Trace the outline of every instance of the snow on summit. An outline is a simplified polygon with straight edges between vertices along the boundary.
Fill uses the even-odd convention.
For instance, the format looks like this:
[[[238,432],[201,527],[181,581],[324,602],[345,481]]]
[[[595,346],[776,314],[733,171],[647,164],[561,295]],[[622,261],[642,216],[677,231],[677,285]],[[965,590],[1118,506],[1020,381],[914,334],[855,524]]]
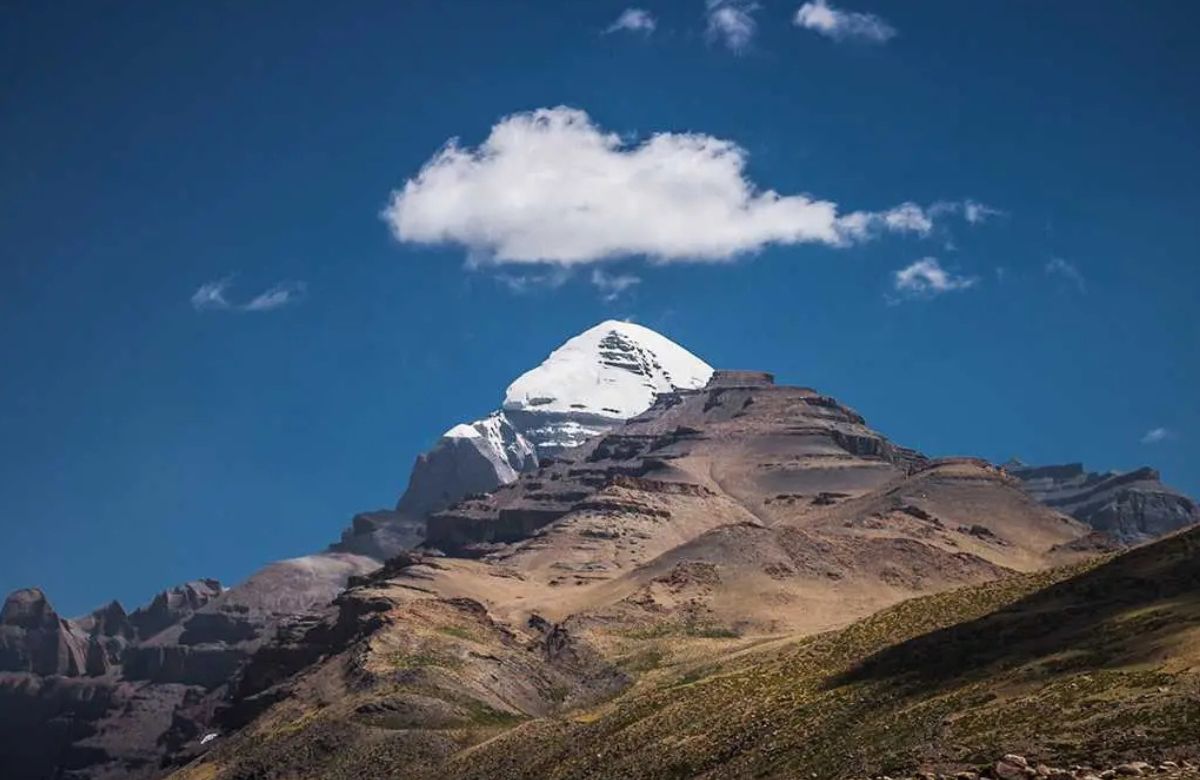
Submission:
[[[537,467],[539,459],[567,451],[649,409],[658,393],[703,387],[713,370],[695,355],[650,329],[631,323],[609,320],[584,331],[555,349],[542,364],[518,377],[508,388],[502,408],[477,421],[455,425],[444,433],[433,448],[419,457],[397,511],[419,517],[449,506],[467,494],[489,491]]]
[[[648,409],[658,393],[681,389],[693,389],[705,386],[713,369],[690,352],[653,330],[633,323],[611,320],[601,323],[572,338],[551,353],[542,364],[519,377],[507,388],[503,410],[539,413],[593,415],[621,420],[633,417]]]

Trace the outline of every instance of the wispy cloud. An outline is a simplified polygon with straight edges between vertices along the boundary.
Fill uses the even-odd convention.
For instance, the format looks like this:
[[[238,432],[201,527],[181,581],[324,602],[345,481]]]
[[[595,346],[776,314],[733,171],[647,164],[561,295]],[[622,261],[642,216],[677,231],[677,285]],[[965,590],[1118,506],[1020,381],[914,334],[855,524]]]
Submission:
[[[956,275],[943,268],[937,258],[927,257],[918,260],[906,267],[895,272],[893,276],[893,289],[903,299],[929,299],[950,292],[964,290],[974,286],[979,280],[975,277]],[[898,302],[898,298],[889,298],[894,302]]]
[[[905,202],[893,208],[877,212],[854,212],[839,218],[839,228],[845,236],[860,240],[876,236],[885,232],[912,233],[922,236],[928,236],[933,230],[936,212],[932,209],[924,209],[913,202]]]
[[[758,4],[749,0],[706,0],[706,16],[707,22],[706,33],[710,41],[719,42],[731,51],[737,54],[744,52],[749,46],[757,30],[757,24],[753,15],[759,8]]]
[[[631,274],[609,274],[598,268],[592,271],[590,282],[600,291],[602,300],[609,302],[616,300],[626,291],[641,283],[641,278]]]
[[[894,37],[898,31],[881,18],[873,14],[841,10],[831,5],[825,0],[814,0],[803,4],[797,11],[793,20],[795,25],[814,32],[837,41],[845,41],[854,40],[873,43],[883,43]]]
[[[973,224],[982,223],[995,216],[1002,216],[1003,212],[978,202],[970,200],[963,201],[964,217],[968,223]]]
[[[232,285],[233,277],[231,276],[202,284],[193,294],[190,299],[192,307],[198,311],[232,308],[225,291]]]
[[[558,106],[501,118],[478,148],[463,147],[453,138],[396,192],[381,215],[399,241],[426,244],[462,244],[471,265],[506,263],[580,265],[618,257],[645,256],[660,262],[726,262],[768,246],[813,243],[842,248],[893,233],[927,236],[939,215],[910,201],[888,209],[840,212],[837,204],[805,194],[783,194],[759,187],[746,176],[747,152],[736,143],[700,133],[657,133],[638,144],[601,128],[584,111]]]
[[[1080,293],[1086,293],[1086,285],[1084,277],[1081,271],[1074,265],[1060,257],[1053,257],[1047,263],[1044,269],[1046,274],[1061,277],[1065,279],[1074,285]]]
[[[995,217],[1004,216],[1005,212],[1001,210],[971,199],[966,199],[961,201],[937,201],[929,207],[929,211],[933,216],[952,215],[960,215],[969,225],[976,225],[984,223]]]
[[[496,273],[494,279],[512,293],[519,295],[527,294],[537,290],[548,289],[552,290],[561,287],[571,276],[570,268],[564,267],[551,267],[542,272],[514,274],[504,273]]]
[[[190,299],[192,307],[197,311],[218,310],[230,310],[252,312],[263,312],[273,310],[296,303],[303,299],[307,290],[305,282],[291,281],[276,284],[245,303],[239,304],[230,299],[228,292],[232,285],[234,277],[230,275],[221,279],[202,284],[193,294]]]
[[[656,18],[646,10],[638,8],[626,8],[618,17],[604,32],[609,33],[624,31],[648,35],[654,32],[657,26]]]
[[[1169,429],[1164,427],[1156,427],[1149,430],[1142,436],[1140,440],[1142,444],[1156,444],[1171,439],[1175,438],[1175,433]]]
[[[305,282],[295,281],[289,281],[275,285],[254,298],[241,308],[246,311],[269,311],[296,303],[303,299],[308,291]]]

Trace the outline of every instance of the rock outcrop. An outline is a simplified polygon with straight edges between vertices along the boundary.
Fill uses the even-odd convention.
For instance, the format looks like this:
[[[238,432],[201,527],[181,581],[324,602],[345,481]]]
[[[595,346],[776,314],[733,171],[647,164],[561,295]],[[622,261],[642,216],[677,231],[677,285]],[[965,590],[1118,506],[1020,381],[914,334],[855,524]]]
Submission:
[[[0,613],[0,671],[13,672],[27,672],[40,675],[80,676],[86,673],[88,649],[86,637],[77,628],[57,614],[42,591],[35,588],[17,590],[8,596]]]
[[[1014,459],[1003,465],[1008,472],[1020,479],[1026,491],[1045,504],[1066,513],[1125,544],[1140,543],[1200,522],[1200,508],[1194,500],[1162,483],[1158,472],[1146,466],[1129,472],[1088,473],[1081,463],[1045,466],[1031,466]]]
[[[116,600],[75,621],[60,617],[40,589],[18,590],[9,596],[0,615],[0,763],[8,777],[66,777],[77,778],[156,776],[163,748],[159,741],[185,707],[228,679],[230,668],[199,675],[180,671],[173,676],[151,673],[151,657],[171,658],[157,668],[196,666],[186,647],[159,639],[174,627],[187,622],[224,591],[216,580],[197,580],[166,590],[129,615]]]

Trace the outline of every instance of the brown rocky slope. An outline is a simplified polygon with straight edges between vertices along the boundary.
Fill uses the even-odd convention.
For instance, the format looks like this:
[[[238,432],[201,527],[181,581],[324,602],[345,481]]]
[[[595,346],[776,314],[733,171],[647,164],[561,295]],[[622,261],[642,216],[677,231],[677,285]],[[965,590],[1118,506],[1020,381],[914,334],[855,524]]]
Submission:
[[[610,773],[615,734],[579,727],[667,702],[687,710],[695,683],[711,675],[769,673],[768,678],[786,686],[796,654],[830,639],[805,639],[900,603],[880,615],[894,640],[970,613],[948,593],[942,615],[904,612],[912,597],[977,585],[969,605],[979,613],[1054,577],[1037,572],[1084,559],[1072,546],[1089,528],[1031,500],[1004,471],[972,459],[932,460],[887,441],[851,410],[811,389],[775,386],[766,374],[719,371],[705,390],[661,395],[649,412],[485,496],[469,499],[433,517],[429,528],[429,553],[404,556],[353,585],[337,599],[338,614],[304,633],[285,636],[259,652],[216,721],[220,735],[181,777],[538,776],[687,776],[713,770],[741,754],[736,742],[758,733],[729,701],[711,710],[731,739],[718,759],[696,743],[702,733],[669,719],[639,742],[629,730],[628,764]],[[809,685],[838,665],[818,659],[804,664]],[[702,762],[664,765],[659,759],[676,755],[662,740]],[[577,732],[580,751],[607,757],[599,764],[574,753]],[[887,646],[882,636],[857,650]]]

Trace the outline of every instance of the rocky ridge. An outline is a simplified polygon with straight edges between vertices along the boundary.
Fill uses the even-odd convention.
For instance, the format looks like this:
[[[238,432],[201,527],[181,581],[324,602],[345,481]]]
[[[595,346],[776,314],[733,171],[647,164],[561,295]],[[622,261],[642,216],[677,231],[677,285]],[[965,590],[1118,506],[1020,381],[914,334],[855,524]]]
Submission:
[[[1144,467],[1128,472],[1089,473],[1081,463],[1033,467],[1014,458],[1003,465],[1006,470],[1021,480],[1023,488],[1041,502],[1066,513],[1125,544],[1141,543],[1200,522],[1200,508],[1194,500],[1162,483],[1159,473],[1152,468]]]

